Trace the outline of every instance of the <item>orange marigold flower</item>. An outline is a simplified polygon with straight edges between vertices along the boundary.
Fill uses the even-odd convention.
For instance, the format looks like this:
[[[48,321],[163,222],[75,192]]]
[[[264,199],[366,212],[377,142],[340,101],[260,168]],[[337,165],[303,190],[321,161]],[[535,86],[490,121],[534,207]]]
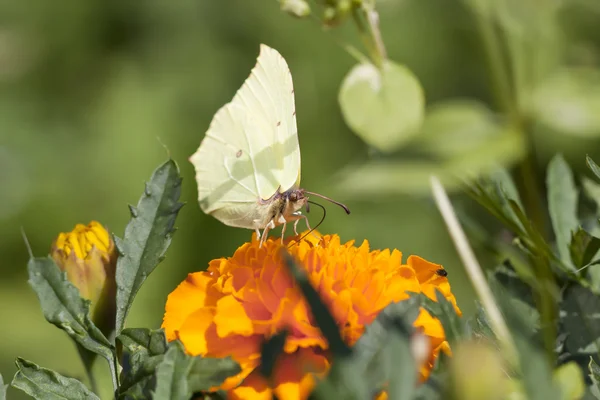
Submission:
[[[206,272],[191,273],[168,297],[163,325],[168,340],[180,339],[189,354],[216,357],[232,356],[242,367],[241,373],[226,380],[221,387],[233,399],[270,399],[273,390],[280,399],[306,399],[315,384],[313,373],[323,377],[329,369],[328,344],[317,326],[299,289],[288,273],[280,255],[281,239],[268,239],[261,248],[254,236],[252,241],[241,246],[231,258],[222,258],[211,261]],[[331,311],[346,342],[352,346],[382,309],[391,303],[407,299],[407,292],[421,292],[435,300],[435,289],[439,289],[460,313],[446,277],[439,273],[441,266],[411,255],[403,265],[399,250],[370,250],[367,240],[357,247],[353,240],[341,245],[338,235],[325,235],[318,238],[309,235],[296,243],[294,238],[286,240],[287,244],[297,243],[288,249],[305,270],[311,282]],[[422,380],[427,377],[439,352],[449,350],[441,323],[422,309],[414,324],[429,340],[430,353],[420,369]],[[260,346],[264,339],[284,329],[289,331],[284,350],[274,370],[273,387],[269,387],[256,368],[260,361]]]

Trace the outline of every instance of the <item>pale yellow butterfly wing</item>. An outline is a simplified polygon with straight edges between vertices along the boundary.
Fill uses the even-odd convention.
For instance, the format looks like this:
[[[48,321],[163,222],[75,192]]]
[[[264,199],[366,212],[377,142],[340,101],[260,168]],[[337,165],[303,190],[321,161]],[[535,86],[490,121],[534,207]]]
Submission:
[[[215,115],[198,150],[190,159],[195,168],[200,207],[203,211],[212,215],[227,225],[252,229],[256,228],[254,220],[263,219],[265,210],[259,199],[268,200],[278,192],[283,192],[299,184],[300,176],[300,153],[297,134],[292,78],[287,63],[277,51],[262,44],[259,57],[249,77],[238,91],[231,102],[222,107]]]

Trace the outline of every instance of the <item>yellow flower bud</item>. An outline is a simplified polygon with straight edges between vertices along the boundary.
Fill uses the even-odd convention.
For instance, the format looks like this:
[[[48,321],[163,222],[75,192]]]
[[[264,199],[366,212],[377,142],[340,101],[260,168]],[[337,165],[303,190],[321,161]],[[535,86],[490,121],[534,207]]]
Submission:
[[[107,230],[99,222],[93,221],[87,225],[77,224],[71,232],[61,233],[53,243],[51,253],[52,257],[61,270],[66,271],[67,279],[77,287],[82,297],[91,301],[91,314],[93,322],[107,335],[114,329],[115,311],[116,304],[115,299],[116,294],[115,273],[117,254],[114,243]]]

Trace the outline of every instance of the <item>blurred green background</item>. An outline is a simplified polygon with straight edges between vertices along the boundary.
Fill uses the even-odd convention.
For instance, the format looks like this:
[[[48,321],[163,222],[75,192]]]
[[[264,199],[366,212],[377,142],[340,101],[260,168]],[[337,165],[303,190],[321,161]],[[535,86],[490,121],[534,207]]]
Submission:
[[[64,334],[44,321],[34,293],[27,285],[27,251],[20,231],[23,227],[36,255],[45,255],[59,232],[71,230],[75,224],[98,220],[120,236],[129,218],[127,203],[136,203],[153,169],[167,158],[163,143],[180,166],[184,179],[182,198],[187,204],[179,215],[177,231],[167,257],[142,288],[130,314],[127,326],[160,327],[166,297],[189,272],[203,269],[211,259],[230,255],[252,232],[228,227],[203,214],[197,205],[193,167],[186,159],[195,151],[215,111],[231,99],[253,67],[261,42],[277,49],[285,56],[294,77],[304,188],[334,197],[350,206],[351,216],[331,205],[320,232],[341,234],[342,240],[368,240],[373,248],[395,248],[444,265],[461,307],[467,314],[473,310],[473,293],[437,209],[426,191],[428,174],[400,169],[386,184],[394,190],[360,196],[336,188],[337,172],[368,159],[369,148],[344,124],[336,97],[342,80],[355,62],[338,43],[361,44],[350,21],[326,33],[315,19],[298,20],[280,11],[277,1],[220,0],[130,1],[32,0],[28,2],[3,1],[0,5],[0,266],[0,371],[7,382],[15,375],[14,359],[19,356],[61,373],[84,378],[74,345]],[[410,67],[423,86],[428,108],[452,99],[471,98],[494,110],[494,88],[491,84],[476,20],[463,2],[447,0],[382,0],[378,3],[382,33],[390,59]],[[552,20],[561,40],[549,41],[561,64],[587,68],[590,82],[542,95],[542,100],[551,98],[558,109],[543,108],[560,121],[542,121],[531,131],[537,155],[536,168],[542,174],[548,159],[557,151],[563,152],[576,171],[585,171],[585,153],[600,159],[600,99],[598,68],[600,64],[600,2],[594,0],[533,2],[539,8],[525,9],[517,1],[512,16],[516,24],[529,24],[532,14],[551,3],[563,5]],[[585,120],[585,130],[559,125],[564,118],[581,118],[582,108],[596,120]],[[439,137],[433,143],[440,148],[468,146],[470,141]],[[391,157],[400,161],[414,156],[410,148]],[[95,369],[106,379],[106,365],[100,360]],[[470,205],[461,193],[455,193],[456,204]],[[319,209],[311,212],[311,222],[320,219]],[[16,399],[23,395],[11,389],[8,398]],[[480,250],[483,264],[492,260]],[[359,189],[363,182],[350,180]]]

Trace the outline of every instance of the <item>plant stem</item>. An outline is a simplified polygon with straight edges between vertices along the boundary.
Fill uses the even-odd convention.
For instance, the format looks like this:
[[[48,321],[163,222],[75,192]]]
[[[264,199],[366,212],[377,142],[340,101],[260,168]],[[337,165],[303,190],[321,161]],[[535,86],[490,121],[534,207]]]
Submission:
[[[525,158],[518,167],[519,178],[518,183],[523,196],[524,206],[534,225],[545,238],[547,236],[546,221],[544,211],[544,200],[540,190],[539,181],[536,170],[537,160],[535,149],[530,131],[531,125],[520,109],[520,100],[517,95],[519,91],[512,87],[510,75],[500,46],[500,42],[494,21],[485,18],[477,10],[473,10],[479,31],[482,38],[487,60],[493,92],[499,109],[507,115],[511,125],[523,138],[526,148],[526,154]]]
[[[370,56],[372,62],[380,69],[383,67],[383,63],[387,56],[379,27],[379,18],[374,6],[367,6],[366,4],[361,7],[354,7],[352,11],[352,15],[360,36]]]

